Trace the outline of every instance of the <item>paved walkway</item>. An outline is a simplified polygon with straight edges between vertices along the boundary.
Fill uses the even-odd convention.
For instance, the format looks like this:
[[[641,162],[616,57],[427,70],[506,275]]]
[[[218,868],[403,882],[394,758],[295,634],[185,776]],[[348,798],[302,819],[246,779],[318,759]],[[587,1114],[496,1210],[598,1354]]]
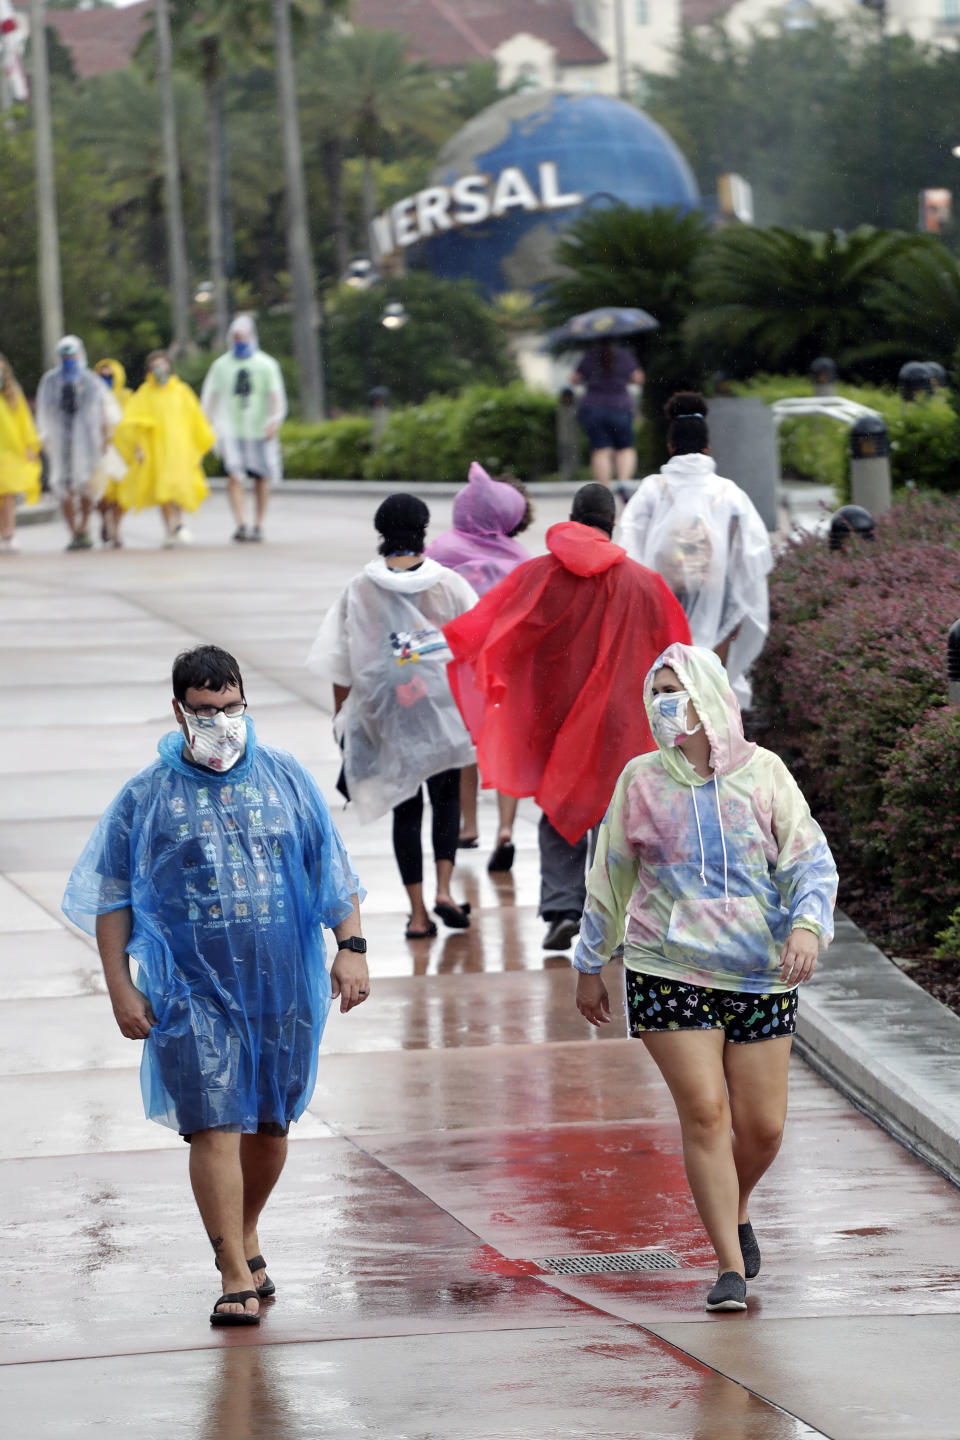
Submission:
[[[68,1435],[339,1440],[361,1435],[408,1440],[545,1440],[549,1437],[675,1437],[679,1440],[948,1440],[959,1436],[960,1195],[796,1062],[787,1143],[753,1211],[766,1257],[746,1317],[703,1314],[710,1255],[686,1192],[672,1107],[643,1050],[616,1028],[597,1036],[577,1016],[565,958],[543,956],[536,914],[535,813],[522,806],[516,872],[494,883],[485,872],[486,849],[467,854],[454,886],[477,910],[472,930],[410,945],[402,940],[405,907],[384,823],[361,830],[349,813],[336,812],[365,882],[374,993],[366,1007],[328,1023],[317,1089],[261,1235],[279,1294],[256,1333],[211,1331],[207,1318],[217,1281],[189,1193],[183,1143],[141,1117],[136,1047],[115,1030],[92,945],[65,924],[57,906],[68,871],[101,808],[170,726],[168,664],[179,647],[213,639],[237,653],[260,734],[305,759],[331,797],[336,768],[326,695],[300,663],[325,605],[371,553],[370,502],[358,485],[356,499],[278,498],[263,549],[231,547],[224,499],[205,507],[192,550],[158,552],[156,516],[134,518],[124,552],[64,555],[56,524],[23,531],[23,554],[0,558],[0,997],[0,1256],[7,1285],[0,1313],[0,1396],[5,1432],[21,1440]],[[665,1247],[681,1259],[680,1270],[558,1277],[541,1268],[544,1257]],[[534,545],[564,503],[543,500]],[[485,802],[481,827],[492,840],[494,808]],[[435,505],[437,524],[447,523],[448,499]]]

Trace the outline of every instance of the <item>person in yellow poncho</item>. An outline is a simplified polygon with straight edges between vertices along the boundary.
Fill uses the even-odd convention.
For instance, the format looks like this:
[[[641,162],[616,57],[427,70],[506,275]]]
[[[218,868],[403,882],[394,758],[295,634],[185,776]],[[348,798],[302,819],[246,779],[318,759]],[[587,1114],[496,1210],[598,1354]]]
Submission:
[[[120,487],[128,466],[111,443],[104,456],[98,476],[103,488],[97,506],[101,519],[101,542],[116,548],[121,548],[120,529],[124,508],[120,500]],[[94,370],[111,392],[123,415],[134,393],[126,386],[126,372],[121,362],[111,358],[104,358],[96,363]]]
[[[200,463],[216,438],[192,389],[173,374],[169,358],[165,351],[153,351],[147,358],[147,378],[130,401],[113,437],[114,446],[130,467],[120,486],[119,502],[124,509],[160,506],[165,524],[165,548],[189,543],[191,538],[183,522],[183,510],[194,512],[210,493]]]
[[[40,447],[32,416],[22,391],[16,381],[8,361],[0,353],[0,552],[12,552],[18,548],[15,533],[16,496],[23,493],[28,504],[36,503],[40,495],[41,466],[39,457]]]

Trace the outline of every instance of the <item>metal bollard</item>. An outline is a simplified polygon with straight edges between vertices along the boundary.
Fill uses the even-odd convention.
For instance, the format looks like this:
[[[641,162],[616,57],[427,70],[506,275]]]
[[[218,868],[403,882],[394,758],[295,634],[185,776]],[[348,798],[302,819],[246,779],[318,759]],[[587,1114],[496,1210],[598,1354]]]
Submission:
[[[814,395],[829,396],[836,394],[837,365],[830,357],[822,356],[814,359],[810,367],[810,372],[812,376]]]
[[[854,505],[861,506],[873,516],[883,514],[890,508],[892,501],[888,435],[884,421],[878,416],[864,416],[853,424],[850,431],[851,483],[851,499]]]
[[[947,649],[948,703],[952,705],[960,705],[960,619],[952,627],[948,634]]]
[[[856,505],[848,505],[840,508],[831,519],[829,529],[829,549],[833,551],[842,549],[847,538],[852,535],[857,535],[863,541],[875,541],[875,523],[872,515],[863,507]]]
[[[898,384],[901,400],[907,402],[929,397],[933,389],[933,378],[927,365],[922,362],[908,362],[901,367],[898,376]]]

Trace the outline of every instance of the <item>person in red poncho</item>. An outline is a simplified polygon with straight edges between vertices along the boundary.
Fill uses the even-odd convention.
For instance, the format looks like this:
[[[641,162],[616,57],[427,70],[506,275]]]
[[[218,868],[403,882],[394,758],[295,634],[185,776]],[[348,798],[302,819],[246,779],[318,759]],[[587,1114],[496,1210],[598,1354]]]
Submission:
[[[681,607],[659,575],[629,558],[611,539],[616,512],[613,494],[603,485],[591,482],[575,495],[570,520],[553,526],[545,536],[549,554],[523,563],[485,594],[475,607],[443,627],[454,658],[448,667],[451,688],[475,745],[484,785],[517,797],[533,796],[543,812],[539,829],[541,868],[540,914],[548,923],[544,949],[565,950],[578,930],[585,899],[585,873],[590,831],[601,821],[623,766],[634,756],[654,749],[643,698],[644,677],[658,655],[671,643],[690,644],[688,623]]]

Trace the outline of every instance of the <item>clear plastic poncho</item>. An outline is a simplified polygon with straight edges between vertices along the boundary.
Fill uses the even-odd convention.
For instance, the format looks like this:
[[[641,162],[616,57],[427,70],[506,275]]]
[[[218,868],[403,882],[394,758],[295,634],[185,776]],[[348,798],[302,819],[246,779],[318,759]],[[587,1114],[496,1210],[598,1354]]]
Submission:
[[[270,423],[278,428],[288,413],[288,404],[282,372],[278,362],[260,349],[255,323],[251,315],[239,315],[232,322],[226,337],[227,350],[215,360],[206,375],[201,392],[201,405],[217,436],[216,448],[229,474],[242,476],[248,468],[249,445],[257,446],[256,461],[262,457],[270,481],[275,482],[282,478],[282,453],[278,435],[266,438],[266,428]],[[252,344],[252,355],[238,359],[233,348],[236,340],[242,338]]]
[[[764,645],[769,626],[767,575],[772,566],[772,553],[766,527],[749,497],[733,482],[717,475],[715,463],[709,455],[698,453],[672,457],[658,474],[646,477],[628,503],[621,518],[621,540],[629,556],[659,573],[684,607],[694,644],[712,650],[733,633],[725,668],[742,704],[749,703],[750,690],[744,676]]]
[[[78,337],[64,337],[75,342],[78,349],[78,369],[74,379],[66,380],[61,364],[46,372],[41,379],[36,398],[36,424],[39,437],[47,456],[50,484],[55,493],[62,495],[70,488],[87,489],[91,487],[103,453],[107,388],[88,365],[85,349]]]
[[[313,1093],[320,1041],[331,998],[323,926],[334,927],[351,913],[351,895],[362,895],[353,867],[313,777],[287,752],[258,745],[252,723],[247,721],[247,749],[234,769],[220,774],[186,762],[180,730],[162,737],[159,759],[128,782],[105,812],[70,877],[62,905],[67,918],[94,935],[96,915],[131,906],[134,930],[127,948],[158,1021],[142,1049],[141,1083],[146,1116],[185,1134],[212,1128],[253,1133],[261,1123],[284,1126],[301,1115]]]
[[[345,782],[362,821],[374,820],[416,793],[423,781],[440,772],[474,763],[474,750],[450,689],[446,666],[453,658],[440,627],[474,606],[478,596],[461,576],[428,558],[415,570],[393,571],[380,556],[355,577],[325,617],[307,660],[308,667],[338,685],[350,686],[350,693],[336,720],[335,731],[343,746]]]

